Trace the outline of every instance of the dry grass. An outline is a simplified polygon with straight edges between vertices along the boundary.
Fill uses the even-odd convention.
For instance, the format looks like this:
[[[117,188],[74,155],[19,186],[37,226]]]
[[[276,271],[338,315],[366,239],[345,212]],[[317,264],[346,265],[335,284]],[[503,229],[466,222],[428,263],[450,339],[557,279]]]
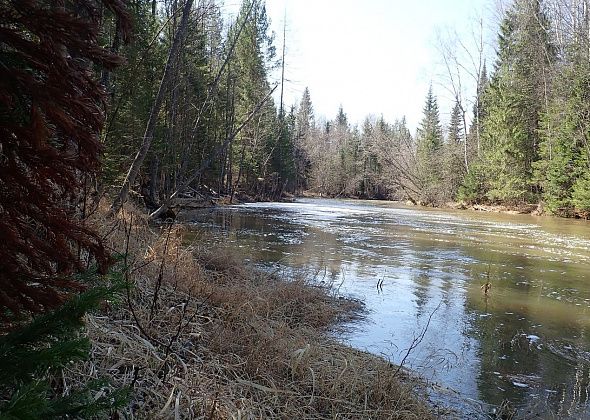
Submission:
[[[133,390],[130,403],[121,414],[129,418],[173,418],[242,419],[276,418],[295,419],[377,419],[386,418],[423,419],[431,417],[426,405],[415,397],[411,381],[400,374],[394,377],[395,367],[384,360],[338,343],[326,334],[335,324],[356,315],[361,308],[359,303],[333,296],[330,289],[302,279],[285,280],[245,267],[226,254],[182,245],[181,227],[153,228],[132,209],[128,208],[114,220],[107,220],[97,211],[94,222],[105,234],[112,249],[121,252],[128,251],[129,282],[133,285],[124,303],[107,307],[105,313],[88,317],[88,333],[93,343],[91,360],[74,366],[64,373],[63,382],[65,388],[95,377],[106,376],[117,386],[130,386]]]

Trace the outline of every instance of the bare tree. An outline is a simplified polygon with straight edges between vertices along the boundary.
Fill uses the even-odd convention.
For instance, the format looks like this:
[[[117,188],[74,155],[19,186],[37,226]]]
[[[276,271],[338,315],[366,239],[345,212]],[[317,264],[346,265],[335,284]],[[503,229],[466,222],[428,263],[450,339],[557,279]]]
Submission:
[[[472,106],[474,110],[475,147],[478,157],[480,153],[480,108],[481,93],[478,88],[485,66],[485,51],[483,19],[479,18],[476,25],[472,26],[470,42],[466,42],[455,30],[438,33],[437,48],[441,56],[444,72],[441,85],[451,96],[458,105],[461,111],[461,117],[464,128],[463,135],[463,156],[465,171],[469,171],[470,157],[467,117],[469,107]]]

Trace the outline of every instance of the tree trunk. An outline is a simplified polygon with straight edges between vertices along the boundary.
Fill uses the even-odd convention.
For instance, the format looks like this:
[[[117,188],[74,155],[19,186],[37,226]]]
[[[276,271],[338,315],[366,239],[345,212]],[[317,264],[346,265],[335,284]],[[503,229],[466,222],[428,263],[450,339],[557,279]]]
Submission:
[[[186,35],[190,13],[193,4],[193,0],[187,0],[184,6],[180,25],[175,35],[172,46],[169,53],[165,69],[160,84],[159,89],[151,110],[141,146],[134,159],[118,195],[111,206],[111,213],[114,214],[118,212],[128,197],[129,191],[137,176],[150,147],[151,143],[153,139],[158,115],[162,105],[166,91],[167,91],[173,76],[173,65],[178,55],[180,47]]]
[[[177,196],[187,188],[194,181],[199,178],[205,169],[208,168],[212,161],[219,156],[250,121],[258,113],[262,107],[269,99],[278,86],[276,84],[257,105],[245,119],[238,128],[233,131],[230,136],[227,137],[223,144],[219,145],[213,152],[190,177],[184,180],[181,184],[164,202],[157,210],[150,214],[150,218],[153,219],[158,217],[168,209]]]

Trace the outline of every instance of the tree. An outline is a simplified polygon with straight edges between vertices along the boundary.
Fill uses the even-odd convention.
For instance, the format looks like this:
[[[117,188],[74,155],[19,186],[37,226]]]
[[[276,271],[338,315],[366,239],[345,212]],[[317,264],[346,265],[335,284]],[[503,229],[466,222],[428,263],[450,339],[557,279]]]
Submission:
[[[442,163],[441,154],[443,146],[443,139],[437,100],[432,91],[432,87],[430,87],[428,92],[423,110],[423,117],[418,129],[417,138],[417,177],[419,181],[421,193],[421,200],[426,203],[435,203],[441,198],[439,195],[442,179]]]
[[[70,275],[84,269],[93,258],[104,273],[111,261],[99,237],[83,223],[85,197],[82,191],[99,169],[101,147],[99,134],[104,122],[105,93],[92,70],[93,65],[112,69],[121,63],[123,59],[98,45],[100,11],[114,14],[125,40],[129,31],[129,20],[122,1],[115,0],[101,1],[83,0],[58,7],[48,5],[46,1],[23,0],[3,3],[0,7],[0,60],[3,64],[0,68],[0,216],[0,236],[4,242],[0,250],[1,315],[18,314],[23,310],[36,312],[44,311],[61,303],[68,294],[83,287]]]
[[[483,130],[483,122],[486,116],[485,97],[485,93],[489,83],[486,63],[484,62],[478,79],[475,100],[472,113],[473,117],[471,125],[469,128],[468,136],[470,144],[475,145],[474,150],[469,150],[468,148],[465,150],[466,156],[470,155],[480,157],[481,151],[481,137]],[[469,158],[465,157],[466,161]]]
[[[388,192],[388,196],[399,199],[407,199],[414,203],[419,202],[421,191],[421,184],[417,172],[417,166],[416,145],[408,128],[405,118],[403,118],[394,122],[387,130],[387,135],[378,135],[375,142],[373,143],[374,153],[378,158],[381,169],[381,181],[384,187]]]
[[[173,76],[174,65],[178,57],[181,45],[186,35],[190,13],[192,8],[193,0],[186,0],[183,9],[181,21],[171,46],[166,64],[154,102],[152,106],[141,145],[131,165],[120,190],[111,207],[111,212],[118,212],[123,204],[127,199],[130,189],[134,182],[147,155],[154,137],[157,119],[166,93],[169,89]]]
[[[84,193],[99,170],[101,146],[98,136],[105,120],[104,106],[108,98],[95,69],[112,69],[122,62],[121,58],[99,45],[99,22],[115,20],[118,34],[125,42],[129,33],[129,19],[123,2],[118,0],[65,2],[24,0],[1,3],[0,8],[0,172],[0,236],[4,242],[0,250],[0,316],[4,322],[0,345],[0,418],[58,418],[91,417],[106,413],[126,402],[123,393],[110,391],[104,381],[89,381],[80,389],[52,389],[48,377],[72,361],[87,358],[90,342],[80,334],[86,312],[112,296],[117,288],[99,286],[80,293],[99,277],[93,272],[91,278],[76,275],[93,265],[103,275],[112,262],[98,234],[85,225],[87,197]],[[53,310],[67,298],[68,302]]]
[[[451,114],[448,130],[447,138],[444,149],[444,193],[445,199],[454,199],[467,171],[467,169],[464,158],[465,129],[463,123],[462,109],[459,101],[456,101]]]
[[[295,118],[294,135],[293,141],[294,145],[294,160],[296,179],[296,190],[306,189],[308,185],[311,167],[311,163],[309,154],[310,144],[312,140],[313,131],[315,128],[314,114],[309,89],[305,87]]]
[[[257,105],[270,89],[268,74],[275,64],[274,36],[270,33],[269,24],[264,3],[256,0],[244,0],[237,19],[237,25],[244,23],[244,30],[237,39],[234,59],[232,63],[235,79],[235,120],[240,121]],[[262,198],[269,188],[273,189],[279,181],[276,172],[277,167],[272,167],[273,161],[277,163],[276,154],[282,153],[278,150],[281,146],[279,141],[280,133],[279,120],[275,106],[271,99],[264,103],[256,117],[246,125],[233,143],[229,158],[238,163],[233,189],[242,187],[255,193]],[[251,14],[247,11],[252,10]]]
[[[544,114],[541,127],[540,160],[535,164],[537,180],[542,188],[542,197],[548,210],[552,213],[567,216],[577,213],[586,215],[590,208],[588,176],[590,168],[590,151],[588,137],[590,130],[590,65],[588,60],[590,53],[583,40],[588,38],[589,21],[583,18],[573,26],[581,28],[579,36],[568,38],[568,43],[564,45],[563,59],[556,74],[549,106]]]
[[[120,283],[109,287],[99,286],[74,297],[56,310],[37,316],[29,323],[0,337],[0,364],[2,368],[0,375],[0,417],[17,419],[30,418],[94,418],[100,414],[105,414],[126,404],[128,389],[115,390],[104,380],[90,381],[83,386],[58,391],[51,388],[49,376],[73,361],[84,360],[89,356],[90,340],[81,334],[86,313],[97,309],[104,300],[113,299],[115,293],[122,287]],[[96,273],[86,273],[87,277],[93,277]]]
[[[483,122],[482,148],[483,152],[482,172],[488,186],[485,196],[492,201],[517,202],[534,200],[537,189],[532,180],[533,164],[538,158],[540,140],[539,135],[540,120],[547,103],[550,87],[550,77],[553,63],[555,59],[555,50],[550,41],[548,21],[541,2],[536,0],[517,0],[506,14],[500,28],[498,58],[495,71],[489,88],[486,92],[486,116]]]

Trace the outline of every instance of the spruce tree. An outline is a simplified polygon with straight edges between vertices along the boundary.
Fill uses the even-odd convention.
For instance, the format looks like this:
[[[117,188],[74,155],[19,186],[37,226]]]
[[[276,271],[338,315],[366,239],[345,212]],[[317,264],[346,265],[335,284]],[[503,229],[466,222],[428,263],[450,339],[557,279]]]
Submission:
[[[549,89],[549,77],[555,54],[549,35],[549,22],[544,12],[542,2],[535,0],[517,0],[506,14],[500,29],[498,58],[495,71],[489,88],[486,92],[486,115],[483,121],[482,148],[482,166],[478,169],[485,180],[485,197],[490,200],[513,203],[534,200],[537,189],[533,183],[532,175],[533,163],[538,159],[539,145],[539,128],[541,116],[545,106]]]
[[[427,94],[425,104],[423,110],[423,117],[417,133],[417,177],[419,180],[422,198],[425,203],[434,203],[441,200],[440,189],[443,180],[442,159],[443,138],[438,105],[431,86]]]
[[[466,172],[466,168],[463,153],[463,148],[465,139],[461,107],[460,103],[456,101],[452,111],[448,128],[447,140],[445,144],[444,153],[444,185],[445,199],[455,199],[458,189],[462,182]]]
[[[61,418],[96,418],[122,406],[126,403],[128,390],[114,388],[105,380],[90,380],[80,388],[57,392],[51,381],[68,364],[89,358],[90,341],[84,334],[84,318],[87,313],[97,310],[100,304],[106,300],[115,301],[124,284],[121,271],[116,272],[112,271],[108,276],[98,276],[95,270],[90,270],[75,277],[77,282],[91,286],[88,290],[71,298],[59,308],[34,317],[28,324],[23,325],[0,337],[0,418],[16,419]]]
[[[270,90],[270,85],[268,81],[268,73],[275,64],[275,50],[273,44],[274,38],[270,30],[270,26],[264,3],[254,0],[243,0],[235,27],[239,27],[246,19],[245,24],[236,44],[235,55],[231,65],[235,74],[235,116],[234,120],[238,125],[259,104]],[[275,106],[272,100],[265,102],[257,117],[246,125],[233,144],[234,161],[239,162],[238,172],[235,176],[237,184],[256,185],[259,179],[265,179],[278,169],[275,165],[270,165],[279,161],[274,154],[280,154],[280,129]],[[265,186],[259,191],[264,195]]]
[[[294,137],[293,141],[294,145],[294,159],[296,178],[296,190],[302,190],[307,188],[311,169],[310,151],[313,132],[315,124],[314,118],[313,107],[309,90],[306,86],[303,94],[295,118]]]
[[[543,120],[540,154],[541,159],[536,164],[538,181],[542,187],[544,203],[549,212],[566,216],[578,212],[587,214],[590,209],[589,179],[590,167],[590,153],[588,147],[588,134],[590,130],[590,67],[587,58],[587,52],[574,43],[570,48],[555,82],[556,88]]]
[[[473,106],[472,117],[472,121],[470,126],[468,136],[471,149],[467,151],[469,158],[474,156],[478,157],[480,156],[481,142],[481,137],[483,130],[483,122],[486,116],[485,97],[486,88],[488,88],[489,82],[486,63],[484,62],[478,81],[475,99]]]

